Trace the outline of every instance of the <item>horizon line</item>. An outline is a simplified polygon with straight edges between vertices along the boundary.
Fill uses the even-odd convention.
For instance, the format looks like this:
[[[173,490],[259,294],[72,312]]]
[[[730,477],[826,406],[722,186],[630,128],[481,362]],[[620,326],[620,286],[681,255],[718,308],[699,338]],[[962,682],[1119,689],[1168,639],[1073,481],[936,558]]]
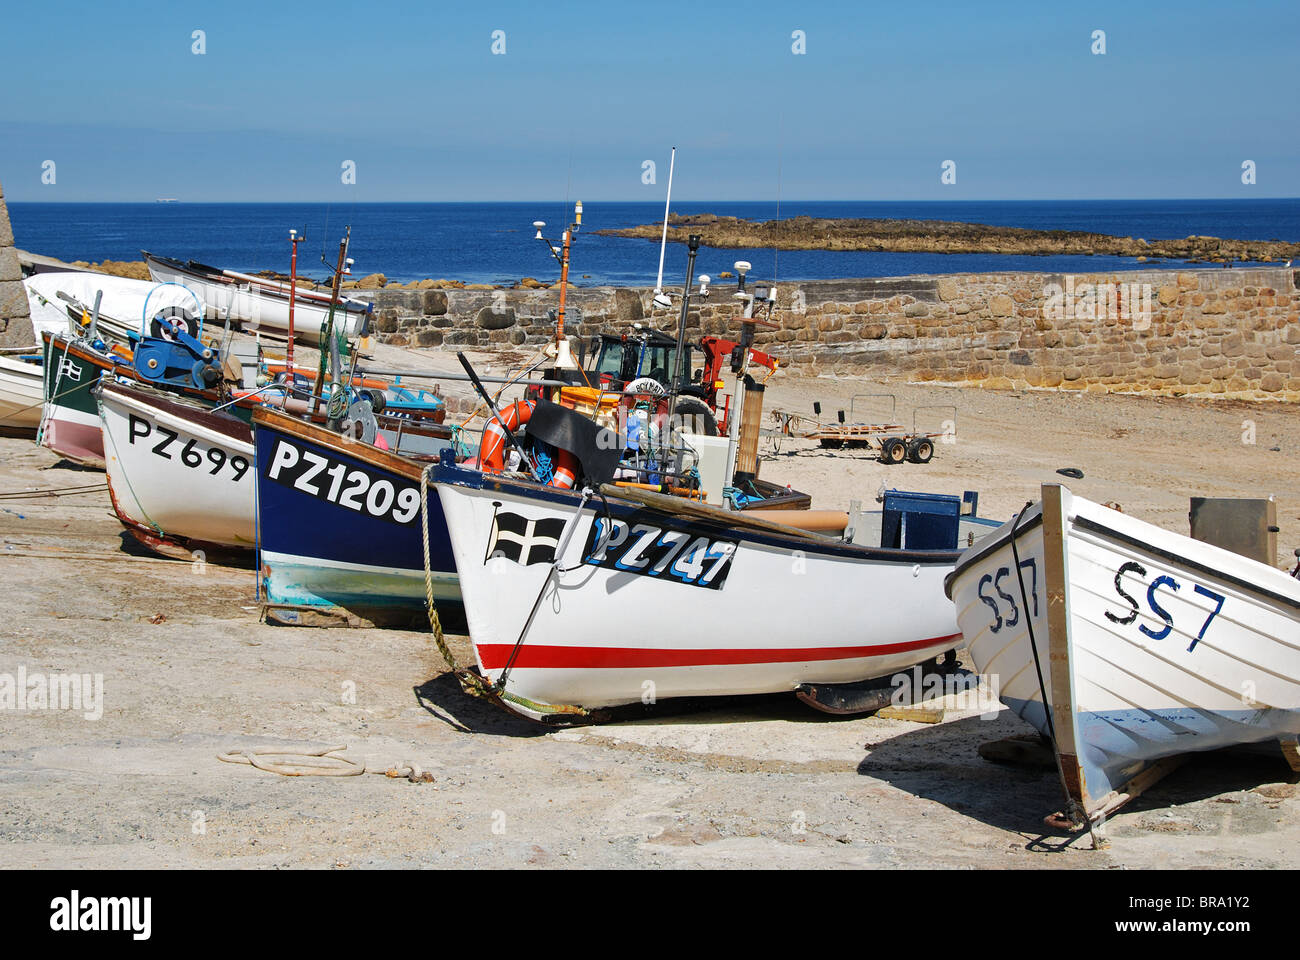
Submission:
[[[139,204],[268,205],[280,206],[333,204],[359,206],[390,205],[500,205],[573,203],[577,201],[557,201],[552,199],[498,200],[300,200],[282,201],[260,200],[186,200],[179,198],[162,198],[123,200],[23,200],[4,197],[5,204]],[[888,199],[818,198],[786,199],[779,202],[787,204],[814,203],[870,203],[889,204],[912,203],[1068,203],[1159,202],[1201,202],[1208,201],[1253,202],[1287,200],[1300,200],[1300,196],[1232,197],[1195,197],[1015,198],[958,199],[954,200],[928,199]],[[712,199],[706,200],[685,198],[678,203],[777,203],[771,199]],[[581,202],[611,204],[659,204],[660,200],[612,200],[606,199]]]

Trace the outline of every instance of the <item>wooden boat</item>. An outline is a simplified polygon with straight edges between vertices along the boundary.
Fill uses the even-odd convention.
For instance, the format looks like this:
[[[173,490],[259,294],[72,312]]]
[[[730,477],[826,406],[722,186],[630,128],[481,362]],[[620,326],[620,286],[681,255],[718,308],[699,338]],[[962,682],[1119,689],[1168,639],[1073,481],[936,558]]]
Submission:
[[[270,618],[297,624],[305,614],[362,618],[377,623],[406,623],[423,620],[426,608],[425,571],[419,481],[423,464],[261,406],[252,415],[255,442],[260,575]],[[434,597],[437,602],[460,602],[460,593],[445,527],[435,497],[430,503],[428,531],[432,560]],[[450,430],[446,430],[445,448],[450,450]]]
[[[959,551],[920,551],[861,546],[678,498],[605,486],[603,499],[586,499],[579,493],[438,464],[430,471],[451,542],[479,672],[503,693],[504,704],[528,716],[539,717],[671,697],[791,692],[804,683],[850,683],[893,673],[952,650],[962,642],[952,606],[942,601],[942,584]]]
[[[237,321],[248,331],[264,329],[273,331],[282,336],[288,332],[290,294],[289,285],[278,281],[209,266],[190,260],[185,262],[142,252],[154,281],[180,283],[195,290],[206,304],[206,319],[223,321],[228,318]],[[314,344],[320,342],[330,306],[330,295],[299,288],[293,300],[295,307],[294,327],[296,339]],[[347,337],[358,336],[373,308],[373,303],[344,298],[335,307],[335,330]]]
[[[8,432],[34,432],[41,422],[43,370],[39,364],[8,356],[0,356],[0,428]]]
[[[106,378],[93,387],[99,406],[108,485],[115,512],[129,532],[148,547],[165,553],[187,555],[193,550],[213,547],[251,549],[255,542],[255,482],[251,428],[248,423],[231,414],[176,394],[138,385],[128,385]]]
[[[1300,582],[1281,571],[1220,548],[1167,531],[1075,496],[1058,484],[1044,484],[1041,502],[963,554],[946,585],[977,671],[997,678],[1001,700],[1053,743],[1068,801],[1068,816],[1077,826],[1109,814],[1159,776],[1176,755],[1242,743],[1292,738],[1300,732]]]

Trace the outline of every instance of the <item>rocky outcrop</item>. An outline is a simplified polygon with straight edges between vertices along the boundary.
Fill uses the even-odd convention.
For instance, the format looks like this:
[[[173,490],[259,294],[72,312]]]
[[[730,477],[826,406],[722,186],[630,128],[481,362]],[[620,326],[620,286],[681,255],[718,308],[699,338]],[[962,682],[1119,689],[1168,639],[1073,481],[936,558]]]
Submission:
[[[1196,236],[1173,240],[1152,240],[1077,231],[1053,230],[1049,231],[934,220],[828,219],[801,216],[781,220],[757,221],[733,217],[703,214],[669,217],[668,240],[685,243],[690,234],[700,234],[705,245],[716,248],[767,248],[929,253],[978,253],[1028,255],[1107,255],[1151,259],[1173,259],[1209,262],[1267,262],[1289,260],[1300,254],[1300,243],[1238,240]],[[660,240],[663,224],[649,224],[632,228],[597,230],[600,235]]]

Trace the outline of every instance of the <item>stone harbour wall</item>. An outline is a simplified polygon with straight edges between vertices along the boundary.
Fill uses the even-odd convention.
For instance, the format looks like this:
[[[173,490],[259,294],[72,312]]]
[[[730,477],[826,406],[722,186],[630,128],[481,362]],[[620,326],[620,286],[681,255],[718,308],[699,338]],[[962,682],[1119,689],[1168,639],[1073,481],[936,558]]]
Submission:
[[[1300,272],[1280,266],[1139,271],[1069,275],[1017,273],[820,281],[777,285],[776,329],[761,329],[754,342],[797,374],[860,377],[877,381],[934,381],[1016,389],[1032,388],[1300,401]],[[554,328],[547,312],[558,305],[557,289],[484,290],[387,288],[365,293],[376,301],[376,335],[385,342],[420,347],[533,349],[546,341]],[[572,288],[566,333],[584,337],[600,332],[625,332],[637,321],[671,333],[678,310],[652,309],[650,288]],[[694,299],[689,319],[691,334],[738,335],[734,281],[716,280],[708,300]]]
[[[35,343],[34,330],[30,321],[30,311],[25,290],[22,283],[19,262],[14,246],[14,239],[1,184],[0,187],[0,347],[29,347]]]

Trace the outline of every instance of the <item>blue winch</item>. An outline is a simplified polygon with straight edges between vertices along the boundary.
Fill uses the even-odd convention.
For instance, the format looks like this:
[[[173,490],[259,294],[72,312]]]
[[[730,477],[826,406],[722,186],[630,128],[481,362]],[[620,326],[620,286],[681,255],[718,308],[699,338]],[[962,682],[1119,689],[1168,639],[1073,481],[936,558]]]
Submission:
[[[206,389],[216,386],[222,378],[218,351],[204,344],[183,330],[172,328],[168,337],[142,336],[134,349],[133,366],[140,375],[151,382],[176,386],[191,386],[198,389]]]

